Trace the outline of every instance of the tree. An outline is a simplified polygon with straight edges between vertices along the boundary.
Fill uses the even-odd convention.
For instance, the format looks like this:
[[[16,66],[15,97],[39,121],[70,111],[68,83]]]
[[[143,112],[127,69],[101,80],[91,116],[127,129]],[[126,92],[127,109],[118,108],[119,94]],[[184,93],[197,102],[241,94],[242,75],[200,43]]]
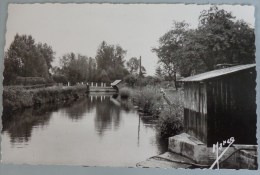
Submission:
[[[217,64],[249,64],[255,62],[255,43],[254,29],[252,28],[245,22],[240,20],[238,21],[231,13],[213,6],[208,10],[203,10],[200,15],[198,28],[194,29],[189,29],[187,24],[184,22],[174,22],[173,28],[170,30],[159,39],[159,46],[152,49],[158,56],[158,61],[161,66],[163,75],[176,83],[176,76],[178,72],[182,76],[187,76],[215,69]]]
[[[158,62],[162,65],[163,71],[166,77],[171,81],[173,80],[175,84],[176,90],[177,88],[177,74],[180,70],[181,61],[182,57],[182,51],[185,39],[185,35],[187,31],[187,29],[189,25],[187,23],[183,22],[175,22],[174,20],[174,24],[172,29],[162,36],[159,40],[159,45],[157,48],[153,48],[153,50],[157,55],[159,59]]]
[[[130,74],[134,75],[132,74],[136,73],[139,67],[139,62],[137,58],[135,57],[134,57],[130,58],[130,59],[126,64],[128,69],[130,73]]]
[[[110,79],[107,72],[104,70],[103,69],[99,75],[98,80],[98,81],[108,83],[110,82]]]
[[[80,54],[70,53],[63,55],[61,59],[60,58],[61,71],[60,71],[62,75],[64,75],[71,84],[75,84],[79,82],[88,82],[93,81],[94,77],[96,74],[96,65],[94,59]]]
[[[226,11],[222,9],[218,9],[216,5],[207,10],[203,10],[199,18],[199,26],[196,31],[196,35],[194,43],[196,42],[191,49],[197,51],[200,58],[203,62],[207,70],[213,70],[217,64],[229,63],[230,64],[246,64],[255,62],[255,46],[254,42],[255,42],[254,30],[247,24],[243,21],[235,21],[235,17],[231,13]]]
[[[125,69],[124,64],[125,61],[124,58],[127,51],[122,48],[121,46],[117,45],[116,46],[107,44],[104,40],[100,45],[97,51],[96,58],[97,65],[97,69],[99,74],[104,70],[108,75],[110,80],[121,79],[127,74],[128,74],[128,71]]]
[[[51,67],[51,63],[54,59],[55,52],[53,51],[51,47],[44,43],[35,43],[35,41],[31,35],[22,35],[16,34],[13,41],[5,54],[4,61],[5,66],[4,77],[5,77],[4,84],[10,84],[14,83],[16,76],[29,77],[42,77],[46,79],[46,80],[50,79],[50,73],[49,71]]]
[[[106,70],[110,67],[114,66],[113,58],[114,54],[114,47],[112,45],[108,45],[104,40],[99,47],[97,51],[96,57],[97,65],[98,70]]]
[[[51,64],[55,58],[55,56],[54,58],[55,53],[52,48],[52,47],[48,45],[45,43],[39,43],[37,44],[37,48],[41,53],[41,54],[45,60],[48,68],[48,70],[52,68],[52,64]]]
[[[160,78],[164,77],[163,76],[163,71],[161,67],[159,66],[158,65],[155,71],[155,75]]]
[[[124,78],[124,80],[129,86],[134,87],[137,82],[137,76],[130,74],[128,75]]]

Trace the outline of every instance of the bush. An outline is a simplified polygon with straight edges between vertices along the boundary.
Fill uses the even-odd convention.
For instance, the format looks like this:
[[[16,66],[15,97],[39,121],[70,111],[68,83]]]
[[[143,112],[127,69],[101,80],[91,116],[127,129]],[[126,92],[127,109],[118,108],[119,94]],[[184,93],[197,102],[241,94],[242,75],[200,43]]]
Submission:
[[[183,129],[183,123],[182,116],[178,115],[180,114],[179,111],[178,111],[172,107],[165,109],[160,113],[158,122],[157,126],[159,134],[159,136],[164,138],[168,137],[173,136],[180,133]]]
[[[68,82],[66,76],[61,74],[54,74],[52,77],[55,82],[58,83],[62,83],[63,85],[67,85]]]
[[[85,86],[73,86],[62,88],[64,87],[57,87],[55,86],[46,88],[42,88],[32,89],[28,90],[21,87],[10,87],[6,86],[8,87],[4,87],[3,96],[3,106],[5,111],[13,111],[29,107],[38,106],[48,103],[59,103],[60,101],[75,100],[86,95],[87,87]]]
[[[120,90],[119,92],[120,98],[124,100],[129,98],[130,96],[131,98],[131,89],[125,87],[121,89]]]
[[[166,105],[161,112],[159,116],[159,118],[157,126],[159,134],[159,136],[165,138],[165,137],[169,137],[180,133],[182,131],[183,127],[183,117],[184,113],[183,102],[184,95],[182,90],[178,90],[180,91],[168,91],[166,94],[167,98],[171,101],[172,105]]]
[[[137,77],[133,75],[127,75],[124,79],[124,80],[127,84],[129,86],[134,87],[137,81]]]

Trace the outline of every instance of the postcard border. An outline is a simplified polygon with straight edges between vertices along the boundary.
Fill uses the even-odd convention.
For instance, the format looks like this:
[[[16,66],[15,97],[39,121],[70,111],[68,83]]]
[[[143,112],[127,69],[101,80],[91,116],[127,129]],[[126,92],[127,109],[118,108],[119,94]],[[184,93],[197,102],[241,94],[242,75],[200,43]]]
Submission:
[[[256,170],[202,170],[178,169],[140,168],[121,168],[99,167],[92,167],[70,166],[59,166],[53,165],[49,166],[31,165],[24,165],[4,164],[0,163],[0,174],[7,175],[13,175],[17,174],[22,175],[42,175],[46,174],[55,175],[68,175],[75,174],[83,175],[89,174],[104,175],[102,174],[111,175],[119,174],[121,175],[125,174],[126,175],[132,174],[141,175],[154,175],[161,174],[159,175],[181,174],[193,175],[194,174],[204,175],[211,174],[234,174],[239,175],[250,174],[255,175],[260,173],[260,169]],[[260,25],[260,1],[256,0],[0,0],[0,57],[2,58],[0,64],[1,75],[2,75],[4,68],[3,62],[4,54],[5,37],[6,29],[7,12],[8,4],[11,3],[162,3],[160,4],[167,3],[204,4],[220,4],[243,5],[253,5],[255,8],[255,14],[256,54],[257,83],[256,92],[257,90],[256,100],[257,106],[260,104],[260,89],[259,85],[260,79],[259,80],[260,68]],[[257,123],[257,139],[259,140],[260,130],[259,118],[260,114],[260,108],[257,107],[257,114],[258,118]],[[1,82],[0,89],[0,94],[1,98],[0,103],[0,111],[2,114],[2,99],[3,85]],[[0,76],[0,81],[3,82],[3,76]],[[258,162],[260,162],[259,153],[258,151]],[[0,128],[2,128],[2,122],[0,122]],[[259,141],[258,142],[258,150],[259,148]],[[1,151],[1,144],[0,149]],[[1,142],[1,136],[0,139]]]

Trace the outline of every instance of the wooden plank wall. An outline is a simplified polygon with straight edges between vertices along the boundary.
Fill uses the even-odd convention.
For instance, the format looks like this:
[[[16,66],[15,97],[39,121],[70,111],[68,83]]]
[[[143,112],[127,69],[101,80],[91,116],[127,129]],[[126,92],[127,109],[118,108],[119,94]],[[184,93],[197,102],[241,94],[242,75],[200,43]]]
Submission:
[[[250,69],[248,70],[242,71],[215,79],[207,83],[208,105],[208,144],[213,144],[217,142],[221,142],[231,137],[235,137],[236,142],[234,143],[241,144],[256,144],[256,105],[255,101],[256,97],[255,85],[256,87],[255,79],[256,73],[254,69]]]
[[[186,82],[184,85],[184,124],[185,132],[199,139],[204,142],[207,142],[207,92],[206,85],[202,83],[198,82]]]

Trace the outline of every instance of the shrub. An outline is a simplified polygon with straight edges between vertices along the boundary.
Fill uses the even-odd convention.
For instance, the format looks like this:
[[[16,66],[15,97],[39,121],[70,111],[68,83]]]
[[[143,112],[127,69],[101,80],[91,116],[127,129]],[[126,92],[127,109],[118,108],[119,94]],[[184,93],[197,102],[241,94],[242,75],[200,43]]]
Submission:
[[[125,88],[120,89],[119,93],[120,97],[120,98],[124,100],[124,99],[128,99],[131,95],[131,89],[129,88],[123,87]]]
[[[159,136],[165,138],[165,137],[169,137],[177,134],[181,132],[183,128],[183,117],[184,113],[183,104],[183,91],[179,90],[181,91],[167,92],[167,96],[170,101],[171,101],[172,105],[166,105],[161,112],[159,116],[159,118],[157,126],[159,134]]]
[[[178,111],[175,110],[177,109],[172,109],[172,107],[165,109],[160,113],[159,118],[157,125],[158,130],[159,134],[159,136],[164,138],[172,136],[180,133],[183,129],[183,123],[182,116],[180,116]]]
[[[137,77],[133,75],[127,75],[124,79],[124,80],[127,84],[129,86],[134,87],[137,81]]]
[[[65,87],[67,88],[52,86],[54,87],[42,88],[32,89],[28,90],[18,86],[18,87],[13,86],[11,87],[4,87],[3,96],[3,106],[5,111],[13,111],[29,107],[38,106],[47,103],[53,103],[57,102],[57,103],[62,100],[68,100],[70,99],[75,100],[82,96],[86,95],[87,86],[75,86]]]
[[[67,80],[66,76],[61,74],[54,74],[52,77],[55,82],[58,83],[63,83],[61,84],[66,85],[68,81]]]

